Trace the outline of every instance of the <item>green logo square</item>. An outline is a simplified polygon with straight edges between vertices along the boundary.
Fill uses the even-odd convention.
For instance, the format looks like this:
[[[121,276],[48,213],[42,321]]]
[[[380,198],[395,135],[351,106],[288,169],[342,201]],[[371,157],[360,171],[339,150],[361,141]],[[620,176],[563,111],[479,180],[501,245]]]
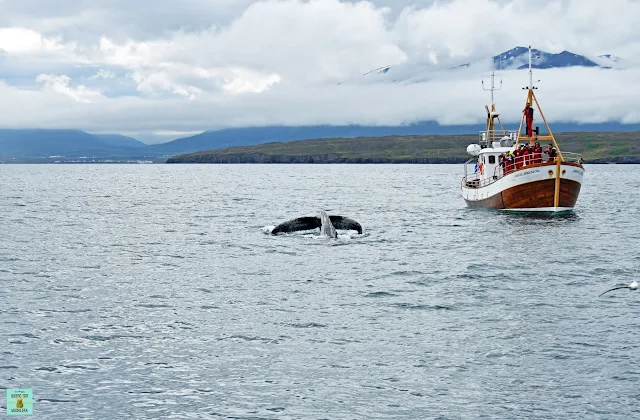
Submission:
[[[32,415],[33,407],[33,396],[32,389],[17,388],[15,389],[7,389],[7,415]]]

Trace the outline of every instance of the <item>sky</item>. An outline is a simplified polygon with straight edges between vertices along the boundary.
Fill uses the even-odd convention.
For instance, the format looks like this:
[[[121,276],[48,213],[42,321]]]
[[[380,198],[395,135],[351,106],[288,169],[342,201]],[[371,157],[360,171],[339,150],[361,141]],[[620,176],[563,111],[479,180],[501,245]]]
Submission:
[[[482,90],[481,79],[488,83],[491,57],[518,46],[528,46],[555,53],[565,50],[592,58],[609,53],[621,58],[615,69],[575,68],[536,70],[539,102],[550,121],[640,123],[640,112],[634,102],[640,85],[640,0],[465,0],[372,0],[368,1],[324,0],[182,0],[0,0],[0,128],[73,128],[95,133],[121,133],[149,141],[181,137],[206,130],[245,126],[334,124],[399,125],[431,120],[444,124],[482,124],[490,95]],[[503,89],[496,93],[496,105],[505,121],[517,121],[524,103],[528,78],[526,70],[499,71]],[[387,74],[365,73],[383,66],[392,66]],[[456,68],[470,62],[470,68]]]

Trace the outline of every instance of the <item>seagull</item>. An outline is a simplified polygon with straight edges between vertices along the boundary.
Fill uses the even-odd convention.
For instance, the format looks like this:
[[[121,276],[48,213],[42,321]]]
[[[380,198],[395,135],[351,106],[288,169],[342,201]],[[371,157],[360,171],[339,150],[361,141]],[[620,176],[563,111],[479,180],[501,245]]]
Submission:
[[[597,297],[599,297],[611,291],[622,289],[637,290],[638,288],[637,275],[637,270],[633,281],[633,282],[627,286],[621,286],[610,289],[604,292]]]

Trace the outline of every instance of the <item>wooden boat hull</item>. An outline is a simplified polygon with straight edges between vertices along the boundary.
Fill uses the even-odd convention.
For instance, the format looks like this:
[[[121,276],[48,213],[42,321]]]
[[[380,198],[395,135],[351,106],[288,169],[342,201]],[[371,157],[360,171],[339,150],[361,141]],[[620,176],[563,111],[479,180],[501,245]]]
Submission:
[[[555,179],[545,180],[535,181],[509,188],[488,198],[479,200],[465,200],[468,206],[474,208],[482,208],[521,211],[554,211]],[[560,184],[559,206],[557,211],[566,211],[574,208],[577,201],[581,186],[581,184],[572,180],[561,179]]]
[[[463,197],[469,207],[502,210],[518,212],[564,212],[573,210],[576,204],[581,187],[581,183],[584,170],[582,166],[578,164],[563,163],[561,167],[562,174],[560,181],[559,202],[557,207],[554,206],[555,185],[556,181],[555,176],[551,174],[555,169],[555,164],[540,164],[525,168],[505,176],[492,184],[479,188],[467,188],[463,185]]]

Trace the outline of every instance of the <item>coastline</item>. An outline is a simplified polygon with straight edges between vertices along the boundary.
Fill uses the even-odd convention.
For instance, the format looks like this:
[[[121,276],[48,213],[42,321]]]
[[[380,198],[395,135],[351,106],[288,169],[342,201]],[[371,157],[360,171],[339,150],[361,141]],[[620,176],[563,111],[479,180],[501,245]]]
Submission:
[[[289,142],[268,143],[251,146],[232,147],[173,156],[167,159],[166,163],[191,163],[236,164],[258,163],[263,164],[340,164],[460,164],[466,162],[470,157],[466,152],[467,145],[478,142],[478,135],[435,135],[313,139]],[[580,133],[560,133],[555,136],[563,146],[561,151],[579,153],[584,157],[584,163],[607,164],[611,163],[630,164],[640,164],[640,132]]]
[[[462,164],[469,159],[455,157],[438,159],[438,158],[383,159],[379,158],[347,158],[324,156],[298,156],[276,155],[272,156],[258,155],[217,155],[213,154],[201,160],[197,157],[191,158],[169,158],[166,163],[171,164]],[[585,160],[584,164],[640,164],[640,156],[633,156],[629,157],[615,158],[609,160],[605,159]]]

